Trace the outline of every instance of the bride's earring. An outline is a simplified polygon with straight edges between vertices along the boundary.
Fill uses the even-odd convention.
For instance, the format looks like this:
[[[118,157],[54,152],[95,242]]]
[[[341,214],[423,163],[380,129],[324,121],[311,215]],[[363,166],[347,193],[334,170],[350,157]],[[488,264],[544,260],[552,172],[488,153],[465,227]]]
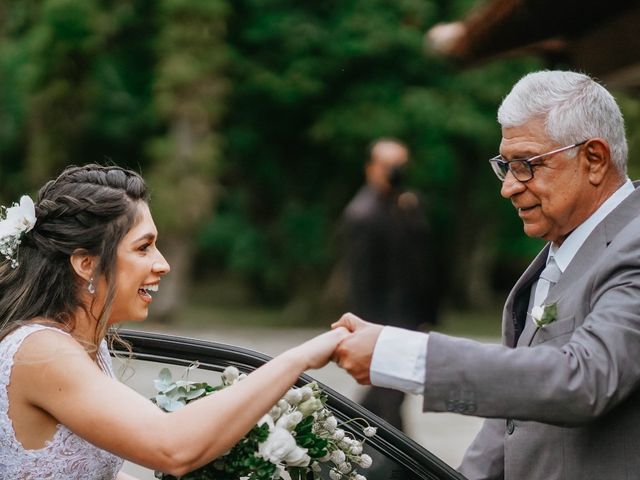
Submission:
[[[87,286],[87,288],[88,292],[92,295],[95,294],[96,289],[93,283],[93,277],[91,277]]]

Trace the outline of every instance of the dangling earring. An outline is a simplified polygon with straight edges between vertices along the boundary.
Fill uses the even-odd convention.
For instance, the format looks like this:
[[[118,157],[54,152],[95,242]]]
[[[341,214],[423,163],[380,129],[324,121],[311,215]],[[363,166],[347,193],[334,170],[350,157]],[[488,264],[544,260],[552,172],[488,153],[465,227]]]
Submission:
[[[93,283],[93,277],[91,277],[88,284],[87,289],[88,291],[91,295],[95,294],[96,289]]]

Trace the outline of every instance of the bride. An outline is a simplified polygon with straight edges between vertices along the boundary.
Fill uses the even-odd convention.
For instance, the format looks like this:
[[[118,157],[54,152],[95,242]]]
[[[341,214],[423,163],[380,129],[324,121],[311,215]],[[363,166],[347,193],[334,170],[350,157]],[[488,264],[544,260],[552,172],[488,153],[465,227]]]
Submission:
[[[120,471],[124,459],[177,477],[205,464],[229,450],[267,412],[306,369],[323,367],[329,360],[338,342],[347,334],[345,329],[332,330],[281,354],[233,386],[168,414],[114,378],[104,336],[112,325],[127,320],[144,320],[163,276],[171,269],[156,246],[157,233],[147,202],[147,190],[143,179],[136,173],[116,167],[88,166],[67,168],[58,178],[47,183],[40,191],[35,205],[27,196],[6,212],[6,219],[0,222],[0,357],[0,478],[25,479],[133,479]]]

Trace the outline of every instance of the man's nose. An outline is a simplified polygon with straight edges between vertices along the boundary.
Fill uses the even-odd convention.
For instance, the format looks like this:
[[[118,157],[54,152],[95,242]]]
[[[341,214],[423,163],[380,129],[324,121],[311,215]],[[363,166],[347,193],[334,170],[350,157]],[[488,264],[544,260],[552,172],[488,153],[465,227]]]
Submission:
[[[508,171],[504,180],[502,183],[501,190],[500,192],[502,197],[507,199],[512,197],[514,195],[521,192],[526,188],[524,183],[517,180],[511,171]]]

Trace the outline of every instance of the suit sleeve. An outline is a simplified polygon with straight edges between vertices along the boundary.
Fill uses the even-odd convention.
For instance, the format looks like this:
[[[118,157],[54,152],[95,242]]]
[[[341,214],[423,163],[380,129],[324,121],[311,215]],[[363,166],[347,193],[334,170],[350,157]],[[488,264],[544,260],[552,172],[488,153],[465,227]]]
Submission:
[[[523,347],[513,349],[503,346],[482,344],[478,342],[433,333],[429,335],[424,401],[425,410],[455,412],[493,418],[511,418],[567,426],[581,426],[610,411],[631,395],[640,385],[640,355],[629,354],[640,351],[640,238],[637,225],[620,233],[608,249],[606,258],[601,259],[586,300],[589,312],[564,345],[558,346],[541,344],[533,348]]]
[[[486,419],[480,431],[466,452],[458,471],[470,480],[504,480],[504,450],[505,420],[501,419]]]

